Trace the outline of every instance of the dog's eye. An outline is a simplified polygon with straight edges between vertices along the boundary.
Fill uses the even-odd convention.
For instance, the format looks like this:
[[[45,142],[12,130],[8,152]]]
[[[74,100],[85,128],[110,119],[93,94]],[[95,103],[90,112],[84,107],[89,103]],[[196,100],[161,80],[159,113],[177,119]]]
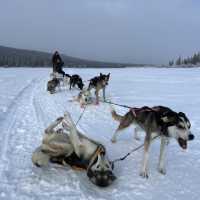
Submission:
[[[185,128],[181,125],[177,125],[177,126],[179,129],[183,129]]]
[[[191,128],[191,125],[188,121],[187,124],[188,128]]]
[[[111,167],[107,164],[106,163],[106,168],[110,168]]]

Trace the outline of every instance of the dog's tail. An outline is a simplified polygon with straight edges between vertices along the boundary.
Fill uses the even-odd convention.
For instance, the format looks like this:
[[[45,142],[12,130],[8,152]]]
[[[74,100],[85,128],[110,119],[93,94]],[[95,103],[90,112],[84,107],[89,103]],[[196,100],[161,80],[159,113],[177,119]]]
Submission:
[[[124,117],[118,114],[117,113],[114,109],[113,106],[110,106],[112,118],[117,121],[122,121],[123,118]]]

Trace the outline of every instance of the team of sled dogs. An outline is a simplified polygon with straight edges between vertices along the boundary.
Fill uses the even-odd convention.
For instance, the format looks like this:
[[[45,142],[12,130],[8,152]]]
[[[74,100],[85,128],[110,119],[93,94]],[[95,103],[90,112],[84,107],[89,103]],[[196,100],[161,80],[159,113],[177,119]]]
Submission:
[[[106,75],[106,74],[99,73],[101,74],[89,80],[89,84],[87,88],[84,87],[84,84],[82,79],[79,75],[75,74],[73,75],[65,74],[64,76],[61,74],[57,73],[53,73],[50,75],[51,79],[47,84],[47,91],[48,91],[52,94],[56,92],[57,89],[61,89],[61,86],[65,87],[69,86],[69,88],[70,90],[75,87],[76,87],[81,90],[77,97],[74,98],[74,101],[78,101],[80,104],[82,108],[84,105],[91,104],[92,102],[91,90],[93,89],[95,90],[96,102],[94,103],[99,104],[99,93],[101,89],[103,92],[103,98],[105,101],[105,89],[108,84],[110,76],[110,73]]]
[[[114,166],[107,156],[106,149],[102,144],[87,137],[78,130],[69,112],[65,112],[64,116],[58,118],[55,122],[51,123],[45,131],[41,145],[33,152],[32,160],[35,165],[39,167],[46,166],[50,163],[54,163],[64,165],[69,165],[75,169],[85,169],[91,182],[99,186],[105,187],[111,184],[116,178],[113,172]],[[194,135],[190,132],[191,125],[187,116],[182,112],[176,112],[167,107],[161,106],[149,107],[145,106],[140,108],[132,108],[123,116],[116,113],[113,107],[111,107],[111,114],[114,120],[118,121],[119,125],[111,140],[113,143],[116,142],[117,138],[119,132],[133,124],[135,125],[134,133],[135,135],[135,139],[139,139],[138,131],[141,129],[145,132],[144,147],[143,159],[140,174],[143,177],[148,178],[148,169],[149,149],[153,138],[159,137],[161,141],[158,167],[158,171],[163,174],[166,174],[165,163],[165,148],[168,143],[170,138],[174,138],[182,149],[187,149],[188,141],[194,139]],[[52,77],[52,81],[66,82],[70,84],[70,88],[76,85],[81,89],[77,99],[82,104],[87,104],[91,96],[90,91],[93,87],[95,90],[97,104],[99,100],[99,91],[103,90],[104,101],[105,99],[105,89],[108,84],[110,74],[106,75],[100,73],[100,76],[95,77],[90,80],[88,88],[84,89],[82,79],[77,75],[71,76],[67,74],[65,78]],[[57,83],[48,82],[48,88],[54,87],[52,85]]]

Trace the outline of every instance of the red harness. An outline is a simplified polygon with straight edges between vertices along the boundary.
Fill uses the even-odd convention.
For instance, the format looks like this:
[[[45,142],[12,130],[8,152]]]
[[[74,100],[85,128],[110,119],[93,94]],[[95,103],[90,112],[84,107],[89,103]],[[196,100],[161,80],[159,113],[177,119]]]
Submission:
[[[149,108],[151,107],[143,106],[145,107],[137,108],[132,108],[129,110],[133,113],[134,117],[137,117],[138,114],[142,112],[146,112],[147,111],[148,112],[153,111],[157,111],[157,109]]]

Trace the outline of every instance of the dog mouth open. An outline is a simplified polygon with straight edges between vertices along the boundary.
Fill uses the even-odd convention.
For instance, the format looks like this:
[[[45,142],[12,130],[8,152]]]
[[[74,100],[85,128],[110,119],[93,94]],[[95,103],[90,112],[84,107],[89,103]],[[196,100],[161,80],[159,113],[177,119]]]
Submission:
[[[187,140],[181,139],[183,138],[178,138],[178,142],[181,148],[185,150],[186,148],[187,150]]]

